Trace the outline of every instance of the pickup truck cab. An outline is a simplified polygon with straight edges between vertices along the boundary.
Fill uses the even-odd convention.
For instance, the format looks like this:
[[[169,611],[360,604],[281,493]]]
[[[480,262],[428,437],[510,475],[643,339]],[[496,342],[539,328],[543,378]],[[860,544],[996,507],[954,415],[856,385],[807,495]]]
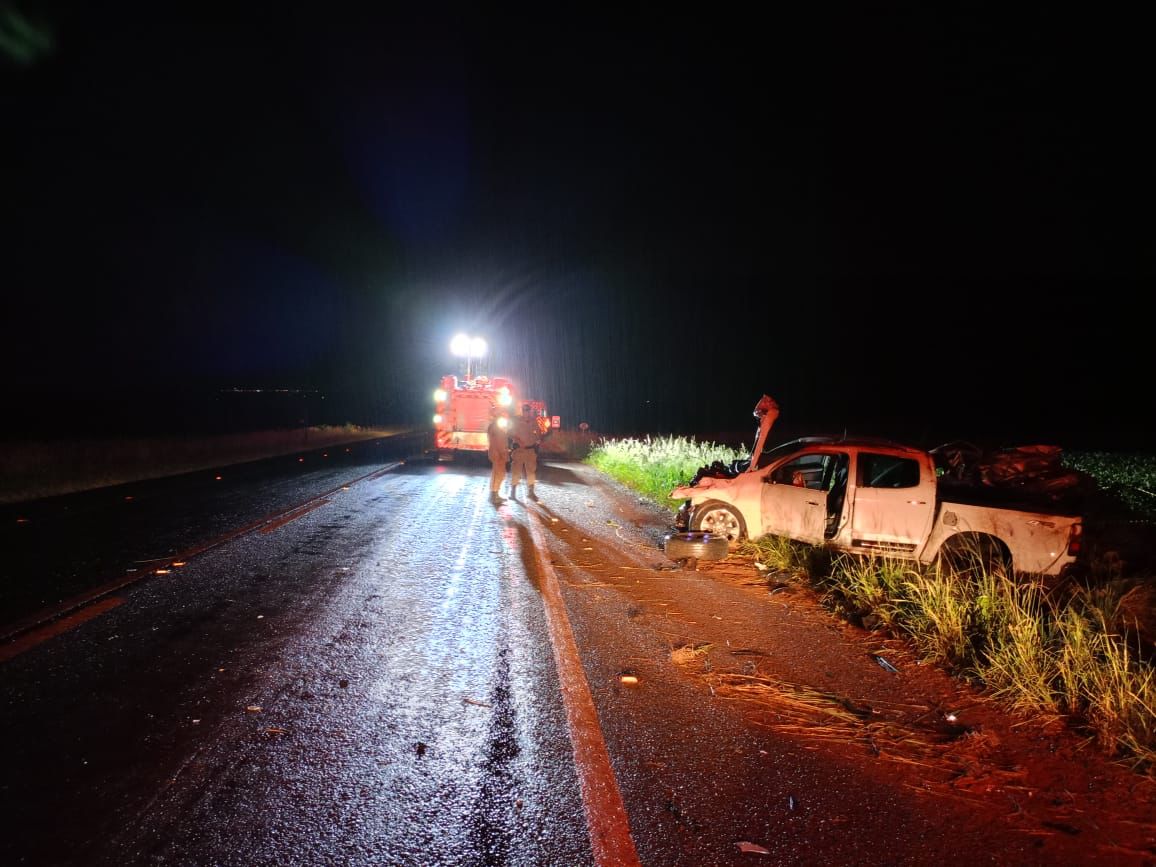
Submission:
[[[733,550],[741,540],[771,534],[853,553],[887,556],[930,564],[940,556],[978,549],[1016,572],[1047,575],[1058,574],[1077,559],[1082,528],[1081,517],[984,501],[984,491],[949,494],[941,488],[933,455],[906,445],[867,439],[815,437],[791,441],[764,452],[757,450],[765,440],[765,428],[750,463],[734,477],[702,476],[695,483],[673,489],[671,498],[686,499],[677,523],[683,528],[727,536]]]

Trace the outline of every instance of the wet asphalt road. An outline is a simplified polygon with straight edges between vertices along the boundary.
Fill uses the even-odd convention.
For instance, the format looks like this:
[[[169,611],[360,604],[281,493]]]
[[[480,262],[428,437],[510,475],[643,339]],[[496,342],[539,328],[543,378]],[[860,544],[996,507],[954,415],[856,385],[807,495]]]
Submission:
[[[172,572],[126,588],[107,612],[6,662],[1,692],[5,773],[0,812],[21,833],[5,841],[6,863],[403,864],[584,864],[591,860],[558,685],[538,594],[524,573],[519,534],[497,518],[486,494],[486,467],[416,465],[351,487],[293,522],[231,540]]]
[[[0,549],[5,553],[0,566],[0,626],[12,624],[84,592],[99,583],[129,579],[165,559],[219,539],[227,533],[283,511],[397,461],[422,453],[427,435],[404,435],[358,442],[177,476],[98,489],[83,493],[0,506]]]
[[[0,862],[7,864],[354,865],[607,865],[590,839],[588,750],[573,730],[555,649],[559,627],[547,611],[551,591],[563,601],[572,635],[640,863],[648,865],[1085,863],[1039,847],[1041,839],[995,827],[980,810],[916,796],[911,780],[862,769],[859,762],[759,728],[697,680],[714,665],[823,683],[823,648],[833,640],[825,619],[801,624],[793,608],[675,568],[661,555],[662,517],[580,464],[542,466],[539,502],[489,503],[486,464],[399,463],[382,455],[323,468],[273,466],[227,492],[184,504],[179,484],[156,486],[148,521],[107,518],[135,555],[162,544],[166,555],[245,525],[252,528],[196,555],[184,566],[125,586],[56,623],[60,629],[0,663],[0,813],[8,830],[0,841]],[[65,519],[55,544],[25,550],[12,562],[49,564],[78,588],[85,569],[69,564]],[[690,672],[671,664],[672,648],[714,647]],[[127,555],[110,545],[96,574],[107,575]],[[864,660],[862,689],[891,677]],[[767,855],[744,854],[737,844],[752,841]],[[36,521],[48,528],[53,513],[43,504]]]

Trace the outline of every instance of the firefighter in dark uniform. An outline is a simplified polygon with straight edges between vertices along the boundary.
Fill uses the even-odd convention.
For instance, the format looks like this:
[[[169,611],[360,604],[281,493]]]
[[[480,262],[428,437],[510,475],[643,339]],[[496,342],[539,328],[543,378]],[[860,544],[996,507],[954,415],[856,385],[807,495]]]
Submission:
[[[527,487],[527,493],[531,500],[538,500],[535,490],[537,457],[538,449],[543,437],[532,408],[531,404],[523,404],[521,416],[513,423],[510,434],[513,445],[510,486],[511,496],[515,498],[520,475],[525,477]]]

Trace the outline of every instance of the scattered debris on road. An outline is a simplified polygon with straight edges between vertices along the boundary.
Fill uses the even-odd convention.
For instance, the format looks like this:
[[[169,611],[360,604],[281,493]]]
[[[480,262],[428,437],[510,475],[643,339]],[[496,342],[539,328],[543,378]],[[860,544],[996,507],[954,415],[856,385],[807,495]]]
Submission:
[[[883,669],[891,673],[898,673],[898,669],[884,657],[876,654],[870,654],[871,658]]]
[[[685,665],[707,654],[714,645],[710,643],[700,643],[693,645],[686,645],[676,648],[671,651],[671,661],[678,665]]]
[[[771,851],[760,845],[746,841],[740,841],[735,844],[741,853],[751,854],[770,855]]]

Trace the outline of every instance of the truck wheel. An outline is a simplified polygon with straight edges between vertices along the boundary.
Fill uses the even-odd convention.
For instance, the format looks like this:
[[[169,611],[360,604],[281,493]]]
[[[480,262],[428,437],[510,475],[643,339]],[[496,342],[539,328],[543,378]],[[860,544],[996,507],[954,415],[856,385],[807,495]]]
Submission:
[[[728,553],[728,544],[725,538],[702,532],[668,534],[665,538],[665,553],[672,560],[678,561],[717,560],[725,559]]]
[[[937,559],[941,568],[963,576],[977,576],[999,572],[1011,576],[1011,554],[1000,541],[984,534],[960,533],[946,540],[940,549]]]
[[[723,502],[711,500],[705,502],[694,509],[690,529],[726,539],[730,550],[735,550],[742,539],[746,538],[746,528],[741,514],[733,507]]]

